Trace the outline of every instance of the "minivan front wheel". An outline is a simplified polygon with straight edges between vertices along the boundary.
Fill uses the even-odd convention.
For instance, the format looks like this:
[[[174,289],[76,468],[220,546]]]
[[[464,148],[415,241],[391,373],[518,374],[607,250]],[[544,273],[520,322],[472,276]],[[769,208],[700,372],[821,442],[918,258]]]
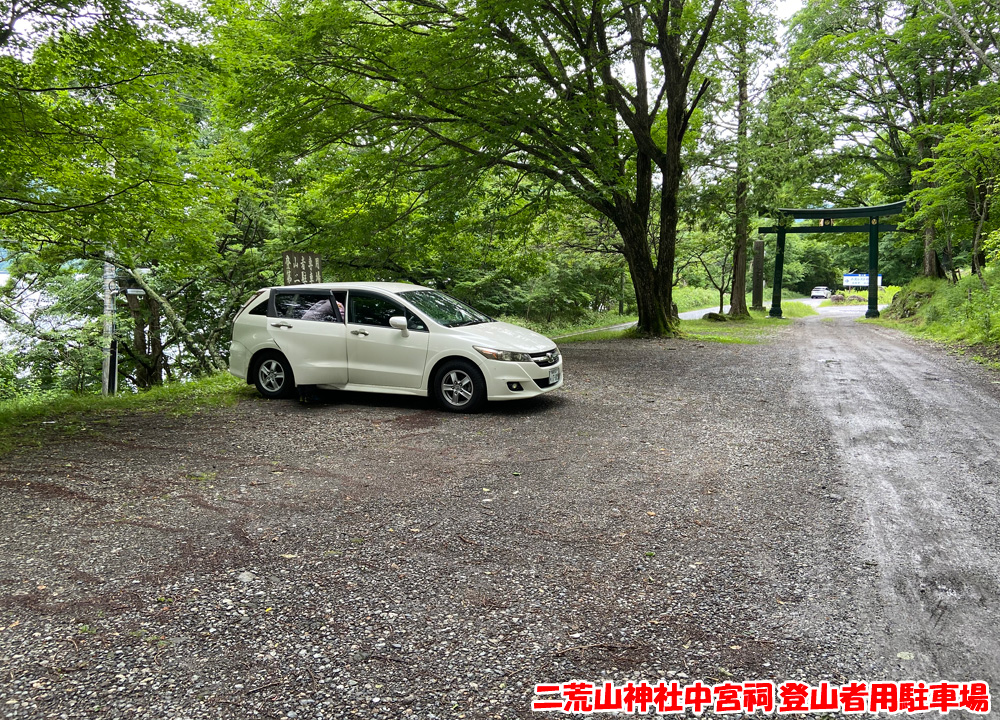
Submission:
[[[453,412],[473,412],[481,408],[486,399],[486,384],[481,372],[469,361],[456,359],[445,362],[437,371],[433,383],[434,396],[441,409]]]
[[[253,373],[254,383],[259,393],[267,399],[276,399],[290,396],[295,386],[293,373],[290,365],[287,360],[282,354],[275,352],[269,352],[260,358]]]

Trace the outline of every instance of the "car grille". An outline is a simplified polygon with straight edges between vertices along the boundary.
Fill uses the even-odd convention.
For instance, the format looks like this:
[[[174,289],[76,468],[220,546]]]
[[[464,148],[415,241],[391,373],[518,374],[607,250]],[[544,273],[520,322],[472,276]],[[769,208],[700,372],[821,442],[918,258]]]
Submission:
[[[533,381],[538,387],[543,389],[549,387],[555,383],[550,382],[549,378],[543,378],[541,379],[536,379]]]
[[[559,362],[560,356],[558,349],[555,348],[549,351],[538,353],[533,353],[530,355],[533,361],[540,367],[548,367],[556,364]]]

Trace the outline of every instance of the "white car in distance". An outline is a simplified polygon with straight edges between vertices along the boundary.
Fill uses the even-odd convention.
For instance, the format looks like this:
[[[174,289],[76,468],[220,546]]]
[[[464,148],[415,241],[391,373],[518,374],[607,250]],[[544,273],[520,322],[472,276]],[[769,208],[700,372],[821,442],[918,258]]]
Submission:
[[[261,289],[245,304],[234,320],[229,363],[230,373],[254,385],[266,399],[291,396],[297,386],[309,385],[327,389],[432,396],[445,411],[472,412],[488,401],[527,398],[554,390],[563,384],[561,355],[553,340],[524,328],[495,320],[440,291],[407,283],[317,283],[313,284]]]

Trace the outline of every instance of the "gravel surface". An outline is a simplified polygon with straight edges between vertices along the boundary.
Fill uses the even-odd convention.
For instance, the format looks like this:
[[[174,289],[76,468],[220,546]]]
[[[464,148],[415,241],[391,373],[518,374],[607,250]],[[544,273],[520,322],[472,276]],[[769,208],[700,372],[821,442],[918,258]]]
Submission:
[[[831,422],[824,365],[811,355],[822,332],[844,332],[838,324],[796,322],[760,345],[737,345],[675,340],[578,343],[564,347],[567,384],[562,391],[522,404],[496,404],[474,417],[440,413],[423,399],[330,394],[311,404],[248,399],[237,406],[189,415],[88,416],[24,429],[23,449],[0,460],[0,713],[6,718],[530,718],[534,684],[573,680],[803,680],[810,682],[912,677],[892,630],[900,607],[886,603],[886,569],[871,548],[873,506],[842,423]],[[869,326],[849,325],[860,336],[874,332]]]

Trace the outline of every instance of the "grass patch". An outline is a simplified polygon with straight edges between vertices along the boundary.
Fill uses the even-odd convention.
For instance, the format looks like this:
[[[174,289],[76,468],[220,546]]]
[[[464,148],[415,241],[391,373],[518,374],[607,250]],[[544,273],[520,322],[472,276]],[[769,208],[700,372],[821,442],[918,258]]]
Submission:
[[[737,321],[718,322],[703,320],[681,320],[681,332],[690,339],[727,344],[757,344],[769,338],[781,327],[786,324],[786,318],[795,317],[803,317],[817,314],[813,308],[802,303],[791,302],[782,304],[784,318],[780,319],[769,318],[767,311],[752,311],[750,318]],[[790,306],[794,306],[790,312],[784,310]]]
[[[619,315],[615,310],[605,312],[587,312],[575,318],[558,318],[548,321],[516,315],[502,315],[496,319],[522,326],[557,340],[561,343],[600,339],[615,339],[628,336],[617,330],[607,331],[609,326],[638,322],[638,314]],[[718,311],[718,292],[713,289],[686,287],[674,287],[673,292],[673,299],[680,313],[696,310]],[[802,298],[801,294],[788,290],[783,290],[782,297],[787,299]],[[747,305],[751,305],[751,295],[747,294]],[[791,317],[804,317],[805,315],[789,315],[787,311],[785,315]],[[579,333],[584,335],[578,338]]]
[[[604,328],[613,325],[636,322],[639,317],[635,314],[619,315],[615,310],[601,313],[589,312],[577,318],[571,319],[557,319],[550,321],[536,320],[538,319],[527,320],[523,317],[514,315],[498,316],[498,320],[522,326],[550,337],[555,337]]]
[[[783,318],[801,318],[818,315],[818,311],[810,305],[799,302],[792,301],[790,302],[783,302],[781,306]]]
[[[874,323],[898,329],[916,337],[930,340],[946,345],[954,353],[967,356],[977,362],[993,369],[1000,369],[1000,268],[995,267],[984,270],[984,278],[987,288],[984,292],[977,276],[968,271],[956,285],[941,279],[918,278],[900,290],[892,304],[879,319],[868,320]]]
[[[125,393],[110,397],[61,393],[42,392],[11,400],[0,401],[0,455],[25,441],[18,435],[28,430],[26,426],[44,423],[61,432],[76,433],[94,430],[88,426],[88,417],[99,414],[102,421],[117,413],[142,411],[187,414],[211,407],[232,406],[241,398],[252,395],[252,388],[228,373],[220,373],[190,381],[170,383],[142,393]],[[37,431],[32,427],[33,440],[37,440]]]
[[[761,319],[742,322],[721,323],[699,320],[682,320],[680,328],[682,338],[694,339],[722,343],[753,344],[761,341],[773,333],[779,324],[769,320]],[[642,337],[632,328],[621,330],[598,330],[591,332],[578,334],[559,339],[559,346],[582,342],[635,339]]]
[[[878,322],[901,329],[916,336],[948,344],[996,346],[1000,340],[1000,268],[989,268],[984,275],[988,290],[984,291],[975,275],[968,273],[956,285],[944,280],[920,278],[903,288]]]
[[[599,329],[588,332],[579,333],[564,337],[558,339],[558,345],[562,345],[580,342],[586,342],[598,340],[616,340],[629,338],[635,335],[630,332],[631,328],[619,330],[613,330]]]
[[[703,320],[681,320],[680,328],[682,337],[720,343],[741,344],[754,344],[762,341],[771,335],[780,327],[785,319],[806,317],[819,314],[812,306],[800,302],[791,301],[782,303],[783,319],[769,318],[767,310],[752,312],[750,318],[718,322]],[[621,330],[598,329],[558,338],[558,343],[562,345],[570,343],[600,340],[618,340],[638,337],[634,327]]]
[[[685,312],[693,310],[718,311],[719,305],[718,292],[714,289],[675,287],[673,291],[673,296],[679,312]],[[808,296],[786,288],[782,288],[782,299],[800,299]],[[752,292],[747,292],[745,299],[747,307],[752,306]],[[770,303],[771,299],[770,289],[768,288],[764,298],[765,303]],[[724,299],[724,304],[728,306],[731,296],[727,293]]]
[[[722,323],[698,320],[681,321],[682,336],[690,340],[694,340],[726,344],[756,344],[762,342],[772,335],[778,326],[772,322],[764,320],[754,320],[738,323]]]
[[[717,290],[706,288],[682,287],[674,287],[672,294],[673,301],[678,306],[678,312],[686,312],[691,310],[704,309],[717,309],[719,296]]]
[[[972,356],[973,361],[995,371],[1000,370],[1000,359],[976,354]]]

